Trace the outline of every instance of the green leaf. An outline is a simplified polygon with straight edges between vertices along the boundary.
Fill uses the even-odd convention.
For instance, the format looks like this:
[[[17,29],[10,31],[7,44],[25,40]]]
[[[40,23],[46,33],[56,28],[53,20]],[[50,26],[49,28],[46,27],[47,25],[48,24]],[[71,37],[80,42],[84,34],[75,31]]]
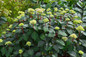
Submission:
[[[58,56],[57,52],[56,54],[53,54],[52,57],[58,57]]]
[[[45,35],[43,34],[41,34],[40,37],[43,41],[45,39]]]
[[[67,33],[66,35],[65,31],[60,30],[59,29],[58,34],[62,36],[67,36]]]
[[[48,37],[54,37],[55,35],[55,31],[52,29],[50,29],[49,32]]]
[[[86,46],[86,40],[80,40],[80,41],[85,48]]]
[[[18,55],[20,53],[18,51],[14,51],[13,54],[14,55]],[[18,49],[18,48],[17,47],[17,49]]]
[[[37,0],[32,0],[35,2],[37,2]]]
[[[28,26],[28,24],[24,24],[23,28],[29,27]]]
[[[37,52],[36,55],[38,57],[42,56],[41,55],[41,52]]]
[[[38,40],[39,38],[37,33],[35,32],[33,32],[31,36],[34,40]]]
[[[27,34],[28,36],[32,34],[33,30],[29,29],[29,33],[28,31]]]
[[[16,33],[20,33],[21,31],[21,29],[17,29],[16,32]]]
[[[68,51],[69,54],[73,57],[77,57],[76,54],[76,52],[72,51]]]
[[[59,50],[58,45],[54,45],[53,47],[55,51],[59,52]]]
[[[43,23],[43,20],[39,20],[39,23]]]
[[[8,20],[4,17],[1,17],[1,20],[6,21]]]
[[[37,32],[38,30],[38,26],[34,26],[34,28]]]
[[[67,32],[70,34],[74,33],[73,32],[73,30],[69,29],[67,29]]]
[[[23,34],[22,38],[26,41],[28,40],[28,36],[29,35]]]
[[[74,47],[71,42],[72,41],[66,41],[65,45],[63,49],[63,50],[67,50],[71,51],[75,48]],[[70,48],[69,49],[69,47],[70,47]]]
[[[42,47],[44,45],[44,41],[39,41],[38,43],[38,47]]]
[[[13,48],[11,47],[9,47],[8,51],[10,54],[13,50]]]
[[[6,57],[9,57],[10,55],[10,53],[8,52],[6,52]]]
[[[82,57],[86,57],[86,53],[85,52],[82,56]]]
[[[51,47],[47,45],[46,47],[45,45],[45,50],[48,51],[52,50],[52,45]]]
[[[15,28],[18,24],[19,23],[14,23],[12,27],[13,28]]]
[[[28,53],[25,52],[23,55],[24,57],[28,57]]]
[[[7,50],[6,49],[4,46],[1,50],[3,56],[4,55],[5,55]]]
[[[82,31],[81,33],[86,36],[86,32]]]
[[[31,48],[29,51],[28,49],[28,53],[31,57],[34,53],[34,52]]]
[[[47,32],[49,31],[48,27],[43,27],[43,29],[46,33]]]
[[[55,33],[50,33],[49,32],[48,37],[54,37],[55,35]]]
[[[8,37],[12,36],[12,33],[8,33],[7,35],[6,33],[6,37]]]
[[[47,3],[51,0],[44,0],[45,3]]]
[[[57,43],[62,44],[60,45],[65,46],[65,43],[61,40],[57,40]]]

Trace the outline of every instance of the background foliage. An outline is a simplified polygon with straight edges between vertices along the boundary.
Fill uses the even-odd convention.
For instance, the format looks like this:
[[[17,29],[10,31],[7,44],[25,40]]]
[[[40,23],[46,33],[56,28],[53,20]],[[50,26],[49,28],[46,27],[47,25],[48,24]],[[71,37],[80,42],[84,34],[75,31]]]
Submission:
[[[31,0],[10,0],[12,1],[6,0],[0,0],[0,35],[1,37],[1,32],[5,30],[6,30],[7,26],[8,23],[8,25],[12,23],[13,23],[13,19],[18,16],[18,11],[25,11],[27,8],[32,7],[34,8],[35,6],[39,7],[39,3],[38,5],[35,1]]]

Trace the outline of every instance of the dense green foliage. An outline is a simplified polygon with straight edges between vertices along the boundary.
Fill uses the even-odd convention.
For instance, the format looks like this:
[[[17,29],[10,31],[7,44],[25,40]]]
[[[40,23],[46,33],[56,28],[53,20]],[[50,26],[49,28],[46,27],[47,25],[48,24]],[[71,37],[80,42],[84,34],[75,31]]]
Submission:
[[[0,57],[86,57],[86,23],[86,1],[70,0],[9,0],[0,0]]]
[[[85,20],[86,17],[86,13],[85,15],[86,11],[86,1],[81,1],[83,2],[79,1],[76,5],[75,9],[77,12],[77,13],[85,23],[86,22],[86,18]]]
[[[0,2],[0,37],[2,33],[1,32],[4,32],[2,31],[6,30],[8,24],[9,25],[13,23],[13,19],[18,16],[18,11],[24,11],[30,7],[34,7],[35,6],[39,7],[39,5],[33,1],[29,0],[10,0],[12,1],[6,0],[0,0]]]
[[[14,23],[10,25],[6,31],[4,31],[2,36],[0,40],[1,40],[1,47],[0,56],[13,57],[29,57],[27,56],[32,57],[51,57],[49,56],[55,57],[53,56],[58,57],[56,56],[61,57],[84,57],[85,55],[84,47],[85,49],[86,47],[84,38],[81,38],[83,34],[81,32],[85,31],[85,30],[81,25],[83,24],[81,20],[77,19],[80,18],[74,13],[77,13],[73,10],[65,9],[62,8],[58,9],[56,7],[52,9],[48,8],[46,9],[48,10],[46,10],[42,8],[36,8],[35,10],[31,8],[30,8],[24,12],[20,11],[18,12],[19,14],[15,20],[14,18]]]

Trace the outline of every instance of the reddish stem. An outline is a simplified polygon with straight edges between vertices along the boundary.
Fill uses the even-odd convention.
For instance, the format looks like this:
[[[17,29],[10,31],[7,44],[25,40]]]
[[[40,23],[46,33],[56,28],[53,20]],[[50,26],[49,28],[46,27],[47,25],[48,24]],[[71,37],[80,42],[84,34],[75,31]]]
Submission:
[[[14,1],[16,2],[17,0]]]
[[[19,25],[21,23],[20,19],[19,21]]]
[[[56,31],[55,37],[59,36],[58,35],[58,33]]]
[[[46,27],[46,22],[45,25]]]
[[[18,35],[16,35],[17,40],[18,39]]]
[[[65,22],[65,17],[64,20]]]
[[[22,25],[22,31],[24,35],[24,30]]]
[[[79,33],[79,38],[80,36],[80,31]]]
[[[55,22],[56,20],[56,15],[54,16],[55,18]]]
[[[37,12],[37,17],[39,20],[39,14]]]
[[[40,16],[41,21],[42,19],[42,17]]]
[[[4,39],[6,39],[6,35],[4,35]]]
[[[67,20],[67,23],[65,27],[66,30],[68,23],[68,22]]]
[[[33,28],[35,32],[35,30],[34,25],[33,23]]]
[[[72,42],[74,42],[74,38],[72,38]]]
[[[7,22],[7,23],[9,27],[9,22]]]
[[[49,15],[49,22],[51,22],[51,19]]]
[[[68,22],[67,20],[67,24],[68,26]]]
[[[24,24],[24,19],[23,22]]]
[[[77,39],[78,41],[80,36],[80,31],[79,34],[79,35]]]
[[[62,21],[62,16],[60,16],[60,21]]]
[[[67,57],[66,51],[65,51],[63,56],[61,57]]]
[[[50,23],[51,21],[51,17],[49,15],[49,25],[51,25],[51,23]]]
[[[31,18],[33,18],[32,14],[30,17]]]

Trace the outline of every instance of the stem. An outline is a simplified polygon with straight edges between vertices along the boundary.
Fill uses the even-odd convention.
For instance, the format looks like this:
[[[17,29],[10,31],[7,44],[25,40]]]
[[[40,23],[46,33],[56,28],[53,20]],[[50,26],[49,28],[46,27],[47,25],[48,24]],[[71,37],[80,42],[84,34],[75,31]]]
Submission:
[[[64,51],[64,55],[61,57],[67,57],[66,51]]]
[[[35,30],[34,25],[33,23],[33,28],[35,32]]]
[[[18,39],[18,35],[16,35],[17,40]]]
[[[72,38],[72,43],[74,40],[74,38]]]
[[[55,37],[58,37],[58,33],[56,31]]]
[[[60,21],[62,21],[62,16],[60,16]]]
[[[65,17],[64,20],[65,22]]]
[[[9,22],[7,22],[7,23],[9,27]]]
[[[23,22],[24,24],[24,19]]]
[[[46,22],[45,25],[46,27]]]
[[[49,25],[51,25],[51,17],[49,15]]]
[[[67,20],[67,24],[68,26],[68,22]]]
[[[37,17],[39,20],[39,14],[37,12]]]
[[[19,24],[21,23],[20,19],[19,22],[18,20]]]
[[[39,2],[39,0],[37,0],[37,5]]]
[[[79,56],[81,57],[81,55]]]
[[[49,22],[51,22],[51,19],[49,15]]]
[[[77,39],[78,42],[79,40],[80,34],[80,30],[79,33],[79,35]]]
[[[22,57],[22,55],[19,56]]]
[[[68,24],[68,20],[65,27],[66,30]]]
[[[6,39],[6,35],[4,35],[4,39]]]
[[[41,21],[42,19],[42,17],[40,16]]]
[[[24,35],[24,30],[22,25],[22,31]]]
[[[56,15],[54,16],[55,18],[55,22],[56,20]]]
[[[30,17],[31,18],[33,18],[32,14]]]
[[[79,32],[79,38],[80,36],[80,30]]]

